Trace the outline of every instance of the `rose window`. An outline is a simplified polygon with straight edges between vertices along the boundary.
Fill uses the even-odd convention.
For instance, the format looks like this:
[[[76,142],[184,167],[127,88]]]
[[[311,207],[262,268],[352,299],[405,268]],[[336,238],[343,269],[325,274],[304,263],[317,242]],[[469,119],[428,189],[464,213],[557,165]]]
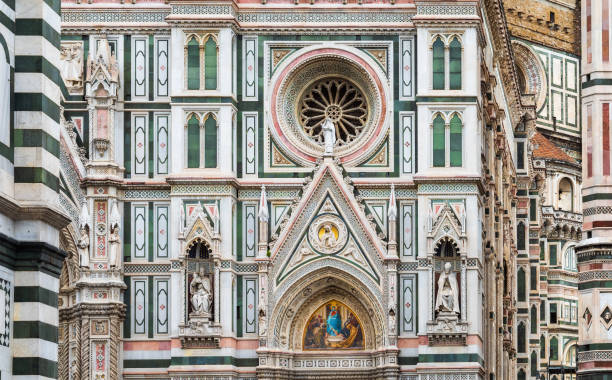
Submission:
[[[299,118],[303,129],[310,138],[323,145],[324,141],[322,127],[325,120],[329,118],[335,125],[337,145],[346,145],[357,138],[365,128],[368,117],[367,101],[359,88],[352,83],[342,78],[325,78],[314,83],[305,91],[299,104]]]

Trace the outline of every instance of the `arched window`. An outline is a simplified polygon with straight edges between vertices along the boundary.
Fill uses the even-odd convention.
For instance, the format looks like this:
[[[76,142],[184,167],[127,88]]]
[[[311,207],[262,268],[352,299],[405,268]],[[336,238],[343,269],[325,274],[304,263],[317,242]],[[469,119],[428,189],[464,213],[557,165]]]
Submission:
[[[520,266],[517,272],[517,290],[518,294],[517,297],[519,302],[522,302],[526,301],[526,285],[525,287],[526,277],[525,270],[521,267]]]
[[[524,322],[520,322],[517,329],[517,351],[520,353],[525,353],[526,351],[526,329],[525,324]]]
[[[462,122],[460,118],[457,114],[454,114],[450,122],[450,167],[458,167],[462,166]]]
[[[199,43],[196,37],[194,36],[187,42],[187,90],[196,90],[200,89],[200,52]]]
[[[552,337],[550,340],[550,356],[549,354],[550,361],[554,361],[558,360],[558,341],[556,337]]]
[[[196,115],[192,114],[187,123],[187,168],[198,168],[200,165],[200,128],[199,121]]]
[[[524,370],[522,369],[521,368],[518,372],[517,376],[517,380],[525,380],[526,378],[526,374]]]
[[[205,168],[213,168],[217,167],[217,123],[215,118],[212,114],[208,114],[207,118],[204,123],[205,135]]]
[[[209,36],[204,46],[205,62],[205,90],[217,90],[217,45],[213,37]]]
[[[451,90],[460,90],[462,86],[461,79],[462,53],[462,49],[461,44],[456,36],[451,42],[449,46],[449,82]]]
[[[211,251],[209,246],[206,242],[202,241],[197,241],[190,246],[188,256],[189,258],[196,259],[206,260],[211,258]]]
[[[536,351],[534,351],[531,353],[530,362],[530,376],[532,377],[536,377],[537,373],[537,355]]]
[[[535,306],[536,305],[532,305],[530,312],[530,330],[531,334],[537,334],[537,310]]]
[[[525,225],[523,222],[519,222],[517,226],[517,249],[520,250],[525,250],[526,248],[526,230]]]
[[[558,208],[565,211],[573,211],[573,188],[571,180],[566,177],[559,180],[558,199]]]
[[[564,361],[564,366],[572,368],[575,368],[576,364],[576,345],[572,345],[567,351]]]
[[[571,246],[567,247],[564,256],[564,269],[568,270],[575,271],[577,270],[576,257],[575,250],[575,246]]]
[[[446,145],[445,136],[445,122],[441,115],[438,114],[434,119],[433,124],[433,167],[445,167],[446,163],[446,158],[445,149]]]
[[[546,340],[544,336],[545,335],[541,335],[540,340],[540,357],[541,359],[545,359],[546,357]]]
[[[433,54],[433,89],[436,90],[445,89],[445,47],[441,37],[437,37],[432,46]]]

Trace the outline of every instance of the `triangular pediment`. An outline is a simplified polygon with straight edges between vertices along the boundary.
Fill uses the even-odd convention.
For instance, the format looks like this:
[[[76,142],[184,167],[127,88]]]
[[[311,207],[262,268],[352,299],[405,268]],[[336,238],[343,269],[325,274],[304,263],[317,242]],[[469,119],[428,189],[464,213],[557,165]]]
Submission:
[[[361,271],[379,284],[382,270],[382,261],[386,254],[386,250],[364,212],[363,212],[354,196],[350,182],[333,163],[326,162],[316,171],[312,181],[304,190],[301,200],[292,212],[288,221],[271,251],[273,277],[277,285],[304,266],[313,265],[347,264]]]

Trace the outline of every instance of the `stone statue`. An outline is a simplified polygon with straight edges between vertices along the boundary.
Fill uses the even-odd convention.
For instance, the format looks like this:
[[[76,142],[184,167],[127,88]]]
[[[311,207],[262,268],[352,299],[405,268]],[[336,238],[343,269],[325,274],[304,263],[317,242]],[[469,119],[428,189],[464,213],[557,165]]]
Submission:
[[[336,129],[334,124],[330,118],[326,118],[322,126],[325,148],[325,155],[333,155],[334,147],[336,143]]]
[[[210,308],[212,299],[210,280],[207,276],[203,276],[196,272],[193,276],[190,286],[191,302],[193,309],[193,314],[197,315],[208,316],[210,312]]]
[[[119,258],[120,256],[119,251],[120,241],[119,230],[120,228],[118,224],[116,224],[111,226],[111,229],[109,239],[110,263],[109,261],[110,266],[120,267],[120,262]]]
[[[444,265],[444,270],[440,275],[438,282],[438,291],[436,299],[435,310],[442,312],[449,312],[459,314],[458,287],[456,277],[456,273],[451,272],[451,263],[447,261]]]
[[[61,65],[61,75],[69,91],[82,91],[83,85],[83,81],[82,77],[83,73],[82,48],[81,44],[69,43],[62,43],[60,55]]]
[[[89,233],[87,225],[81,225],[79,239],[77,243],[77,249],[79,254],[80,262],[81,267],[89,267],[89,243],[90,245]]]

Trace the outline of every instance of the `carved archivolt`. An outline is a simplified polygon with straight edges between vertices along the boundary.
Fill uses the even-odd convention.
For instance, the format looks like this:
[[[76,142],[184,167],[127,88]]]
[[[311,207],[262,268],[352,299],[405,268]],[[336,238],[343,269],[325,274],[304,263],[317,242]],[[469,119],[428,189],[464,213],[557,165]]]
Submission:
[[[387,330],[384,316],[380,312],[385,309],[371,292],[357,278],[350,274],[334,268],[324,268],[312,272],[295,283],[282,294],[275,297],[280,300],[272,312],[268,332],[268,340],[270,348],[301,351],[302,347],[304,328],[310,316],[324,303],[334,300],[340,301],[356,313],[362,325],[365,341],[365,349],[375,349],[383,347],[386,343]]]

